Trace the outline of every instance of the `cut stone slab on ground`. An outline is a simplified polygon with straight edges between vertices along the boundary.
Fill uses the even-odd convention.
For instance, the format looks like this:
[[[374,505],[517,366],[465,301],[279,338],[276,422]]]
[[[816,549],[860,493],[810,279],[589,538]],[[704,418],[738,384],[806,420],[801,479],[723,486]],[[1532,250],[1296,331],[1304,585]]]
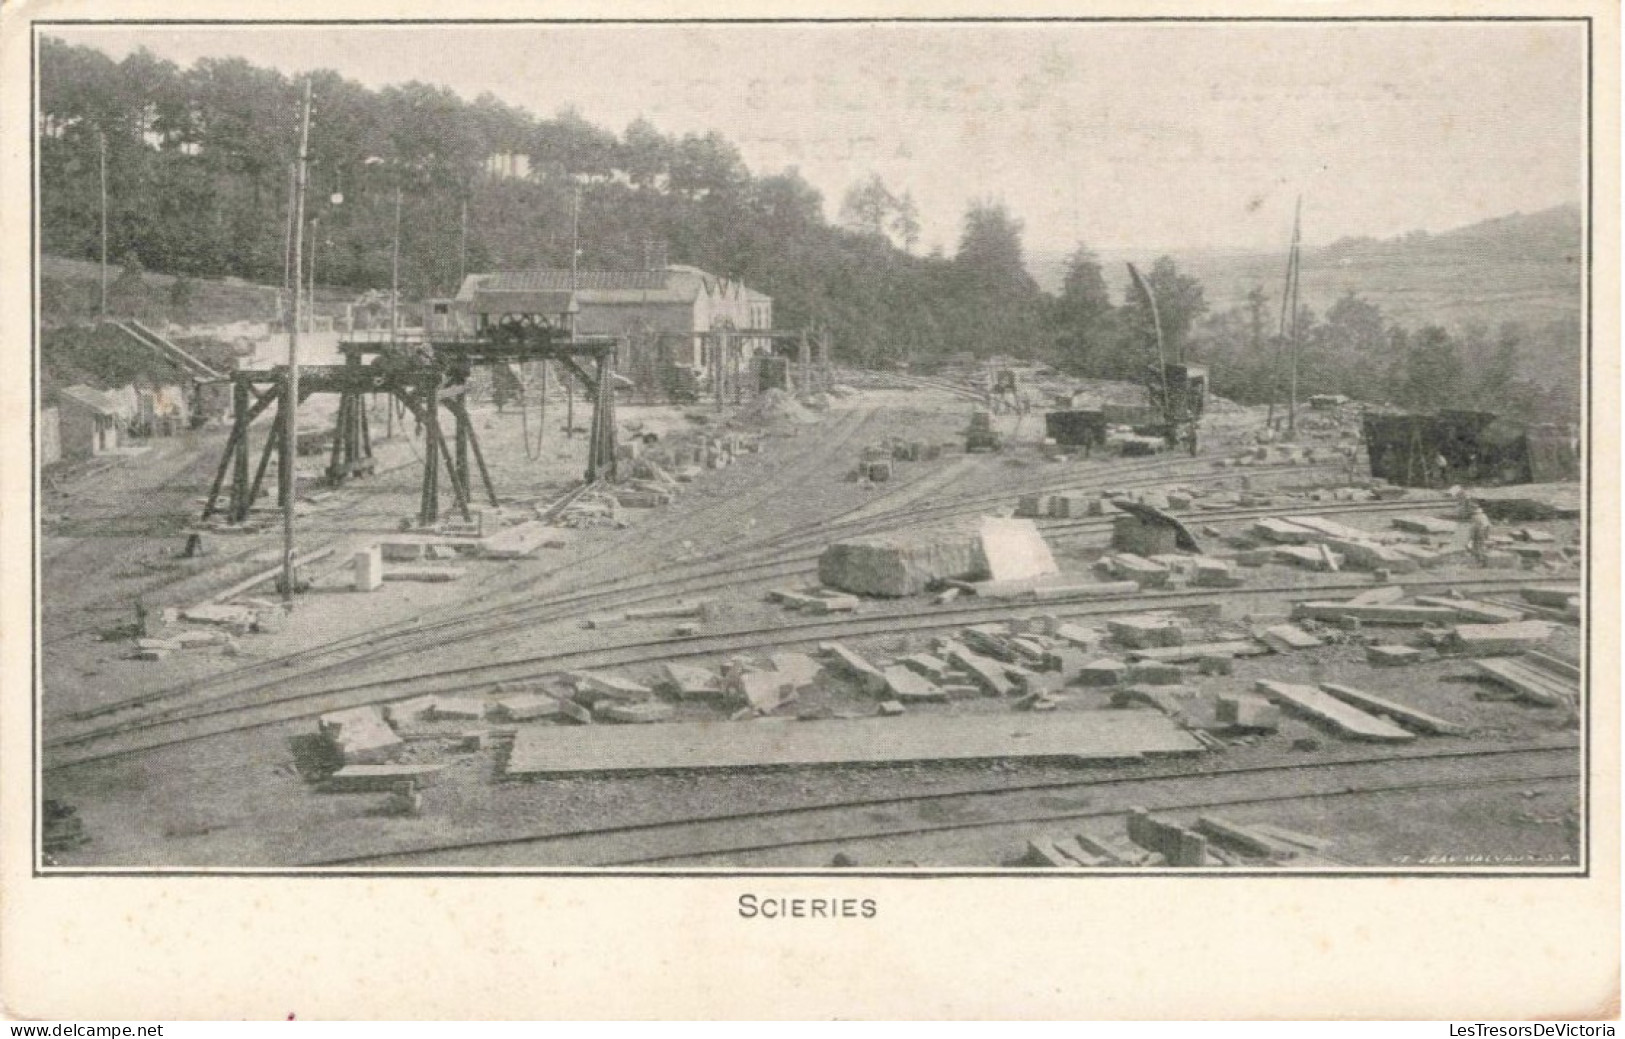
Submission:
[[[1032,758],[1083,760],[1130,760],[1148,755],[1202,753],[1201,742],[1158,713],[1104,711],[1038,714],[1008,712],[961,716],[916,713],[898,718],[817,721],[778,725],[761,722],[706,722],[564,730],[547,726],[521,727],[506,770],[513,776],[899,762]]]
[[[1321,690],[1364,711],[1377,715],[1388,717],[1409,729],[1433,735],[1462,735],[1467,731],[1464,726],[1450,722],[1414,708],[1344,685],[1333,683],[1320,683]]]
[[[1380,742],[1404,742],[1414,739],[1414,735],[1384,720],[1365,713],[1314,687],[1264,680],[1259,680],[1255,687],[1266,697],[1290,711],[1332,728],[1338,734],[1348,738]]]
[[[977,531],[963,522],[836,542],[824,550],[819,559],[818,576],[824,585],[854,594],[887,597],[902,597],[921,593],[931,584],[949,579],[975,579],[987,576],[977,543]]]
[[[386,763],[404,745],[404,741],[390,727],[376,707],[364,706],[322,715],[318,722],[319,731],[332,745],[346,765]]]
[[[1026,580],[1054,575],[1060,572],[1051,552],[1034,522],[1029,519],[982,517],[975,542],[980,570],[992,581]]]

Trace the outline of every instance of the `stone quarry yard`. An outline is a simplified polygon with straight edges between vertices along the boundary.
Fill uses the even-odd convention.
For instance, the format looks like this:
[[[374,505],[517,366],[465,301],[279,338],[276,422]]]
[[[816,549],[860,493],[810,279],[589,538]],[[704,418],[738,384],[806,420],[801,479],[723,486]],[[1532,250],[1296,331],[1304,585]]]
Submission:
[[[811,868],[1035,868],[1086,865],[1067,842],[1081,836],[1109,868],[1191,865],[1127,836],[1133,807],[1147,807],[1169,834],[1208,834],[1206,868],[1575,868],[1583,863],[1581,683],[1567,669],[1584,658],[1577,612],[1582,524],[1572,517],[1498,522],[1482,562],[1449,495],[1375,487],[1354,455],[1348,422],[1317,414],[1296,446],[1255,444],[1258,415],[1232,405],[1209,411],[1200,456],[1079,457],[1044,441],[1043,413],[995,415],[1005,449],[972,456],[955,449],[978,402],[955,382],[847,375],[850,390],[805,405],[783,397],[732,407],[619,405],[620,437],[654,435],[621,465],[644,483],[591,491],[539,521],[580,482],[587,442],[562,430],[563,405],[472,409],[502,507],[475,500],[483,534],[546,527],[519,558],[483,558],[457,545],[458,531],[402,531],[416,512],[422,443],[407,425],[376,445],[376,475],[322,488],[323,456],[301,459],[300,552],[332,549],[300,572],[313,585],[284,613],[270,580],[224,598],[242,608],[237,628],[187,622],[185,612],[281,561],[280,512],[265,498],[242,528],[197,521],[226,434],[217,428],[152,442],[148,451],[51,474],[41,493],[42,794],[75,810],[89,840],[49,851],[60,867]],[[1007,580],[940,574],[904,596],[880,597],[821,587],[819,558],[833,542],[887,538],[1005,516],[1039,534],[1058,572]],[[345,738],[318,720],[349,708],[377,711],[392,744],[379,764],[434,766],[404,809],[387,776],[355,793],[330,789]],[[1080,759],[1023,755],[1020,744],[1057,719],[1101,719],[1134,711],[1176,752],[1142,756],[1129,743]],[[1401,736],[1372,736],[1276,698],[1262,682],[1315,693],[1332,685],[1392,701]],[[662,737],[726,740],[727,727],[772,727],[754,763],[702,769],[661,767]],[[1130,553],[1116,501],[1148,505],[1185,523],[1202,552]],[[1010,750],[966,761],[933,752],[951,720],[984,716]],[[890,721],[898,735],[895,760],[847,761],[839,737]],[[605,747],[604,768],[565,772],[533,739]],[[388,542],[378,589],[354,590],[353,557]],[[1123,621],[1148,615],[1179,634],[1137,646]],[[1485,674],[1484,659],[1537,666],[1522,688]],[[672,664],[694,668],[702,688],[674,693]],[[1402,664],[1373,663],[1374,645],[1418,650]],[[1434,534],[1399,530],[1395,517],[1431,517]],[[1226,823],[1265,837],[1258,846],[1218,836]],[[540,714],[515,720],[500,705],[520,695]],[[1304,602],[1349,603],[1370,602],[1307,617]],[[204,534],[206,554],[183,557],[188,531]],[[1381,547],[1384,566],[1356,565],[1366,546]],[[1511,619],[1536,629],[1478,633]],[[1331,534],[1287,519],[1322,516]],[[1432,735],[1411,714],[1449,724]]]

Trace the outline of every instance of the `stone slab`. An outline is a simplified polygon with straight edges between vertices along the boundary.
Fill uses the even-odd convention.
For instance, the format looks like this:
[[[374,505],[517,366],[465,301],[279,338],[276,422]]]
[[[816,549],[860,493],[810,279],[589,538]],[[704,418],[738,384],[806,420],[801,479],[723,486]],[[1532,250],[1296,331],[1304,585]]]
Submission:
[[[883,670],[890,694],[898,700],[905,703],[917,701],[946,701],[947,695],[939,686],[910,668],[894,665]]]
[[[929,761],[1040,758],[1080,760],[1132,760],[1146,755],[1200,754],[1203,745],[1171,721],[1153,712],[1100,711],[1037,714],[1004,712],[966,716],[921,714],[882,719],[846,719],[775,725],[720,722],[676,722],[658,726],[598,727],[570,730],[541,726],[520,728],[507,767],[508,775],[549,775]]]
[[[1369,713],[1387,717],[1408,728],[1434,735],[1460,735],[1466,732],[1465,727],[1419,710],[1348,686],[1334,683],[1320,683],[1321,690],[1340,700]]]
[[[982,517],[977,534],[976,545],[982,570],[990,580],[999,581],[1039,578],[1059,573],[1059,569],[1048,546],[1035,524],[1029,519],[994,517]]]
[[[380,546],[373,545],[356,552],[353,558],[353,586],[356,591],[367,592],[375,591],[382,586],[384,569]]]
[[[820,651],[829,661],[830,667],[838,673],[858,682],[864,692],[874,696],[886,693],[887,685],[884,675],[875,666],[858,654],[836,641],[820,644]]]
[[[440,771],[446,767],[443,763],[413,764],[348,765],[331,774],[322,784],[322,790],[335,793],[372,792],[392,792],[399,783],[410,782],[419,787],[429,785]]]
[[[1340,735],[1354,739],[1379,742],[1406,742],[1414,739],[1414,735],[1385,720],[1366,713],[1314,687],[1263,680],[1259,680],[1255,687],[1273,702],[1288,710],[1328,726]]]

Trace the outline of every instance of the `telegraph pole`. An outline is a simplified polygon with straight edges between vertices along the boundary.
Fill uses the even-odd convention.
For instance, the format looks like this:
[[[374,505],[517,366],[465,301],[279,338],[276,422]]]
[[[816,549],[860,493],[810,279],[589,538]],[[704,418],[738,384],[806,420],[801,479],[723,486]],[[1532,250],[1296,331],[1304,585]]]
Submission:
[[[290,326],[285,397],[282,403],[282,464],[278,469],[284,509],[283,599],[291,603],[296,589],[296,573],[294,559],[297,438],[297,415],[299,399],[299,279],[297,275],[301,266],[311,98],[311,80],[307,77],[305,84],[297,165],[293,251],[294,311]]]
[[[468,201],[466,197],[461,202],[458,289],[460,290],[462,283],[466,278],[467,238],[468,220]]]
[[[402,187],[397,183],[395,197],[395,214],[394,237],[392,255],[392,291],[390,307],[390,319],[391,343],[397,339],[397,313],[399,290],[399,267],[402,205]]]
[[[100,317],[104,322],[107,318],[108,292],[108,227],[107,164],[107,149],[105,132],[98,130],[100,162],[101,241]]]
[[[321,218],[319,215],[311,219],[311,258],[309,274],[308,299],[308,331],[314,334],[315,330],[314,319],[315,315],[314,311],[316,296],[316,278],[317,256],[320,242],[319,231]]]
[[[288,216],[285,231],[284,254],[284,293],[290,302],[294,297],[294,281],[297,276],[297,271],[292,265],[292,250],[294,235],[295,207],[295,198],[297,191],[297,162],[291,162],[289,168]],[[297,320],[297,311],[294,318]]]
[[[1289,436],[1295,436],[1295,422],[1298,386],[1299,348],[1299,292],[1301,277],[1301,194],[1296,203],[1291,259],[1292,265],[1291,292],[1291,322],[1288,427]]]
[[[578,287],[580,250],[579,245],[579,220],[581,197],[581,184],[577,183],[574,188],[572,214],[571,289],[570,309],[568,314],[570,340],[576,339],[576,325],[575,298]],[[573,417],[573,382],[566,377],[567,413],[567,438],[572,439],[574,434]]]

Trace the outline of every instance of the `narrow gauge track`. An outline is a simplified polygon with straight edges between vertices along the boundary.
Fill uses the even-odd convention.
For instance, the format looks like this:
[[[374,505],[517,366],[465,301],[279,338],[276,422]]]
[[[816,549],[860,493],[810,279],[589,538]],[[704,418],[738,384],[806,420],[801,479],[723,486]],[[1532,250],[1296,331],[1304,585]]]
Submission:
[[[270,726],[346,708],[429,695],[481,690],[499,682],[537,681],[563,671],[623,666],[867,636],[938,630],[1008,619],[1012,604],[950,608],[925,607],[848,619],[818,619],[710,634],[639,641],[613,646],[555,652],[421,673],[408,678],[394,676],[322,689],[298,691],[269,701],[235,706],[213,703],[196,710],[125,721],[60,735],[46,742],[45,769],[53,769],[184,743],[220,734]],[[1074,617],[1199,606],[1218,600],[1229,602],[1286,595],[1321,594],[1369,589],[1368,579],[1317,584],[1152,593],[1125,597],[1046,600],[1042,608],[1058,616]],[[1523,577],[1444,579],[1416,583],[1413,587],[1497,592],[1552,580],[1546,575]]]
[[[1578,742],[1568,739],[1521,746],[1369,754],[1316,761],[1193,769],[1160,769],[1147,773],[994,785],[669,818],[584,829],[550,831],[439,843],[304,862],[306,868],[475,865],[494,852],[521,852],[526,866],[602,867],[645,865],[829,844],[849,850],[866,842],[955,831],[1050,825],[1125,815],[1137,806],[1165,813],[1345,796],[1578,778]]]
[[[339,639],[297,654],[257,663],[150,694],[160,698],[214,685],[248,674],[274,672],[286,679],[293,663],[307,663],[315,657],[361,646],[378,650],[391,639],[428,637],[506,615],[514,610],[587,604],[611,591],[632,591],[691,579],[673,571],[696,570],[720,564],[731,568],[745,556],[758,553],[776,554],[778,548],[817,534],[824,537],[848,536],[888,528],[895,520],[929,521],[976,512],[982,505],[1008,502],[1011,495],[1046,489],[1016,487],[998,494],[956,499],[940,506],[921,508],[904,507],[851,520],[842,519],[880,503],[877,498],[839,514],[781,534],[746,539],[729,549],[687,561],[654,567],[641,578],[629,582],[620,574],[584,584],[582,567],[620,550],[620,542],[610,543],[584,559],[567,561],[559,570],[522,578],[486,594],[488,606],[424,625],[420,619]],[[1088,474],[1071,474],[1060,482],[1044,481],[1049,489],[1078,485],[1080,475],[1103,476],[1126,489],[1141,482],[1125,483],[1120,477],[1155,470],[1160,476],[1145,481],[1153,485],[1163,482],[1168,459],[1103,467]],[[551,577],[568,579],[573,587],[564,597],[537,601],[531,593]],[[108,707],[116,710],[145,698],[140,696]],[[1268,472],[1300,467],[1257,467]],[[1171,464],[1181,468],[1193,463],[1174,459]],[[906,491],[913,484],[904,484],[891,493]],[[490,601],[505,591],[508,597]]]
[[[428,646],[441,647],[500,635],[614,606],[627,607],[764,581],[801,577],[814,572],[821,549],[807,549],[786,553],[771,544],[747,547],[722,558],[697,561],[687,567],[697,572],[680,576],[667,570],[633,581],[616,580],[598,590],[587,589],[561,598],[518,606],[495,606],[439,622],[343,640],[297,656],[304,668],[294,673],[276,665],[287,658],[265,662],[183,687],[140,694],[71,715],[74,720],[86,720],[197,693],[209,701],[244,695],[257,690],[402,656]],[[1059,540],[1107,530],[1110,518],[1100,518],[1052,536]],[[1322,512],[1415,509],[1415,502],[1403,507],[1388,503],[1346,503]],[[1212,510],[1203,517],[1215,521],[1273,514],[1272,509]],[[882,529],[888,518],[874,517],[855,527],[837,528],[842,536],[854,529]],[[269,674],[276,676],[243,688],[227,688],[232,681]],[[312,664],[311,656],[347,654],[340,659]],[[744,561],[763,552],[772,557],[762,563]]]
[[[935,390],[950,395],[980,403],[985,400],[985,394],[967,386],[947,380],[905,375],[887,372],[879,374],[881,378],[898,384],[890,388]]]

